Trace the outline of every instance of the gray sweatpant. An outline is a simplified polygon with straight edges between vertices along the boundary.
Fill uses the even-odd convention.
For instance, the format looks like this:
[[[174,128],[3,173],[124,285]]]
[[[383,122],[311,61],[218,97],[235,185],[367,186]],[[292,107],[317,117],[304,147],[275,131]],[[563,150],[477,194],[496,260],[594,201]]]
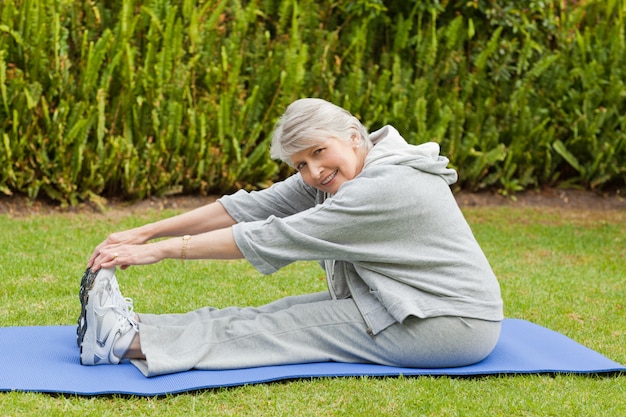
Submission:
[[[366,324],[352,299],[332,300],[327,292],[288,297],[258,308],[241,308],[231,307],[223,309],[205,308],[184,314],[153,315],[140,314],[139,332],[142,350],[147,359],[132,361],[146,377],[194,369],[213,370],[328,361],[381,364],[394,366],[427,368],[463,366],[478,362],[490,353],[498,340],[501,323],[474,319],[447,316],[424,319],[411,317],[386,329],[373,337],[368,334]]]

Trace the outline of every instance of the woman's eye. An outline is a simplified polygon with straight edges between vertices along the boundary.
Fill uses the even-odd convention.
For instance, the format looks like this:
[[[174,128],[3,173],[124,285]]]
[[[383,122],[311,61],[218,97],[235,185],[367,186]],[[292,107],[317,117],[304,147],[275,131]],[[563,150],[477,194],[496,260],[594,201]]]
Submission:
[[[297,164],[295,168],[296,168],[296,170],[300,171],[307,165],[304,163],[301,163]]]
[[[320,149],[316,149],[314,152],[315,155],[319,154],[320,153],[321,153],[324,148],[318,148]]]

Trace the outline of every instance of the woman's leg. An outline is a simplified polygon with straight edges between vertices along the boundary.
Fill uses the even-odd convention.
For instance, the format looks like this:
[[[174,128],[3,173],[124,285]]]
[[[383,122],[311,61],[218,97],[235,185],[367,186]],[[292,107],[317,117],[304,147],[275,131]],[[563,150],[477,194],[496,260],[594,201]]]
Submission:
[[[141,350],[148,360],[133,360],[134,364],[147,376],[177,372],[195,368],[209,370],[242,368],[273,365],[328,361],[374,363],[397,366],[416,367],[438,367],[466,365],[480,361],[493,349],[499,335],[500,323],[454,317],[443,317],[427,319],[408,318],[404,324],[395,324],[374,337],[368,335],[366,325],[352,299],[330,300],[329,296],[316,294],[310,298],[290,297],[260,308],[215,310],[205,309],[176,317],[167,315],[161,324],[160,316],[142,315],[139,327]]]
[[[149,323],[155,322],[160,325],[175,326],[187,326],[193,322],[234,316],[252,318],[261,313],[270,313],[283,310],[295,305],[305,304],[329,300],[331,299],[328,291],[292,296],[288,296],[259,307],[230,307],[222,308],[206,307],[186,313],[174,314],[144,314],[138,315],[138,321]]]
[[[187,313],[177,314],[160,314],[162,315],[148,314],[136,315],[135,319],[138,324],[142,321],[141,317],[148,322],[158,322],[160,326],[187,326],[192,322],[212,318],[229,317],[234,316],[251,318],[260,313],[269,313],[285,309],[293,305],[310,303],[319,301],[330,300],[330,296],[328,292],[321,292],[317,293],[285,297],[266,305],[259,307],[229,307],[221,309],[211,307],[207,307]],[[124,357],[127,359],[146,359],[141,348],[141,343],[140,334],[137,333]]]

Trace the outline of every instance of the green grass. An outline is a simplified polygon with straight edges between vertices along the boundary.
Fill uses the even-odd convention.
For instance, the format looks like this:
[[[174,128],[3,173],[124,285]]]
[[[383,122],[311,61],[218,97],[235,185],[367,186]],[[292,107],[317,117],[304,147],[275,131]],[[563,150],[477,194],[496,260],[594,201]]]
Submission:
[[[529,375],[512,377],[458,378],[349,378],[302,380],[214,390],[159,398],[99,397],[94,398],[13,392],[0,394],[0,415],[51,415],[68,416],[99,415],[245,415],[402,416],[406,415],[429,416],[521,416],[548,415],[553,416],[626,415],[626,378],[560,375],[556,377]],[[463,209],[501,282],[506,316],[526,319],[558,331],[620,363],[626,362],[626,212],[578,211],[559,211],[543,208],[484,207]],[[132,212],[125,214],[61,214],[19,217],[0,216],[0,326],[74,324],[78,312],[77,291],[80,277],[91,249],[109,232],[173,214],[169,211]],[[321,271],[315,263],[295,264],[269,277],[262,277],[243,261],[215,262],[186,262],[166,261],[158,265],[132,268],[118,274],[124,295],[134,298],[136,310],[144,312],[181,312],[207,305],[219,306],[261,304],[286,295],[324,289]]]

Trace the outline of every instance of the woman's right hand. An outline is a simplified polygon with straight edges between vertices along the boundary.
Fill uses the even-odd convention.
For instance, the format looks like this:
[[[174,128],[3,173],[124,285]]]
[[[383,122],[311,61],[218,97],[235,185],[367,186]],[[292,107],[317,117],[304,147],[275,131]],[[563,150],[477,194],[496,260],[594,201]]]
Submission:
[[[87,267],[91,269],[94,264],[94,260],[100,255],[103,248],[109,248],[126,244],[133,245],[144,244],[148,239],[144,238],[138,229],[131,229],[124,231],[111,233],[103,242],[96,246],[91,256],[88,261]],[[125,269],[125,265],[120,268]]]
[[[219,202],[213,202],[182,214],[121,232],[112,233],[101,243],[95,248],[88,262],[88,268],[92,268],[96,259],[100,256],[102,250],[115,253],[115,247],[123,245],[141,245],[155,238],[189,235],[194,235],[233,226],[236,222]],[[122,265],[121,269],[125,269],[128,265]]]

